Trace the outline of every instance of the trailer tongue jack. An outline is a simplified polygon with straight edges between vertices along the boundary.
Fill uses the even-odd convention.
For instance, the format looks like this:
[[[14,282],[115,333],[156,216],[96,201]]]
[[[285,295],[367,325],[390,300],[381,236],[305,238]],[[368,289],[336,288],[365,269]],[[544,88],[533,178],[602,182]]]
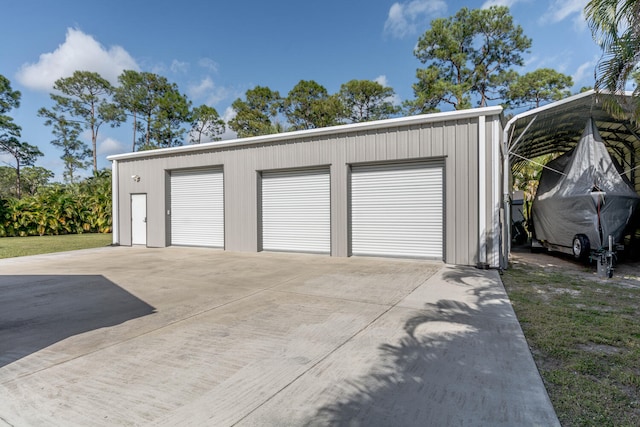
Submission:
[[[613,236],[609,235],[608,238],[608,247],[596,251],[591,255],[591,259],[597,263],[597,271],[598,277],[603,278],[613,278],[614,265],[616,256],[615,248],[614,247]]]

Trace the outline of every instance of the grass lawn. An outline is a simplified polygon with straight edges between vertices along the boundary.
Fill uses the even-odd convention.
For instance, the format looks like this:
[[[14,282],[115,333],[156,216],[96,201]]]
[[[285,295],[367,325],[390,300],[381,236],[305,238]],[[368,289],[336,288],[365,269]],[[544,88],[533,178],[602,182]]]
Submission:
[[[81,234],[50,236],[10,237],[0,238],[0,258],[6,258],[40,254],[75,250],[107,246],[112,243],[112,235],[109,233],[87,233]]]
[[[591,279],[587,276],[566,271],[545,271],[540,267],[519,263],[504,272],[503,281],[557,414],[563,426],[640,426],[640,288],[612,280]]]

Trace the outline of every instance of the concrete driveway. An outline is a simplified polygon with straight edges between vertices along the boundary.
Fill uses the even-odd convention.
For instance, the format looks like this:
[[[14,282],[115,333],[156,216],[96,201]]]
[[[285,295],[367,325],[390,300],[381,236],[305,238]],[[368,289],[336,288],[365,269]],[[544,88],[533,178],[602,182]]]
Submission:
[[[323,425],[377,426],[484,425],[500,426],[559,425],[497,273],[424,261],[363,258],[335,258],[305,254],[235,253],[203,248],[166,248],[110,247],[92,250],[0,260],[0,425],[145,425],[242,426]]]

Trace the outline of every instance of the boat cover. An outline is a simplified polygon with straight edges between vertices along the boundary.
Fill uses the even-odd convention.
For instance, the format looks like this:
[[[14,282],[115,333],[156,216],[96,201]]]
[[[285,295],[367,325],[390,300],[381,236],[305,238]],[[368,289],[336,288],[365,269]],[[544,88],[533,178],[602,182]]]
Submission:
[[[609,154],[593,121],[589,119],[580,141],[574,149],[551,161],[543,171],[532,207],[532,215],[536,239],[558,245],[571,247],[574,236],[578,234],[586,234],[592,249],[598,249],[608,244],[608,236],[612,235],[615,242],[621,242],[625,229],[640,201],[640,197],[634,190],[626,177],[621,172],[621,168]]]

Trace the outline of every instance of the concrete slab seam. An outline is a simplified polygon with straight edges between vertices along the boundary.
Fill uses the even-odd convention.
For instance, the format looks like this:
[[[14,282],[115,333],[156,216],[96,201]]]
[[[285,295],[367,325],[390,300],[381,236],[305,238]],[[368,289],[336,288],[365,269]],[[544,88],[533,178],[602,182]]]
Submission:
[[[391,310],[397,307],[403,298],[400,299],[387,307],[387,309],[382,312],[368,323],[326,354],[307,369],[301,373],[266,399],[261,403],[252,409],[232,424],[230,425],[234,426],[241,422],[270,401],[305,375],[328,358],[370,327]],[[426,278],[413,288],[408,294],[414,291],[427,282],[433,275],[433,274]]]
[[[241,301],[267,291],[271,290],[275,287],[282,285],[301,276],[301,274],[246,295],[240,298],[235,299],[198,312],[166,324],[162,326],[114,343],[76,356],[40,369],[21,375],[15,377],[5,382],[0,382],[0,385],[5,385],[30,376],[68,363],[80,358],[112,348],[139,338],[192,319],[196,317]],[[0,421],[3,421],[0,416]]]
[[[356,299],[333,297],[335,296],[321,295],[315,295],[317,294],[299,292],[283,290],[273,289],[264,289],[273,292],[308,297],[310,296],[316,298],[355,303],[364,304],[376,306],[387,307],[389,306],[389,304],[379,303],[361,300]]]
[[[14,427],[15,426],[7,421],[7,420],[0,416],[0,423],[4,426]]]

